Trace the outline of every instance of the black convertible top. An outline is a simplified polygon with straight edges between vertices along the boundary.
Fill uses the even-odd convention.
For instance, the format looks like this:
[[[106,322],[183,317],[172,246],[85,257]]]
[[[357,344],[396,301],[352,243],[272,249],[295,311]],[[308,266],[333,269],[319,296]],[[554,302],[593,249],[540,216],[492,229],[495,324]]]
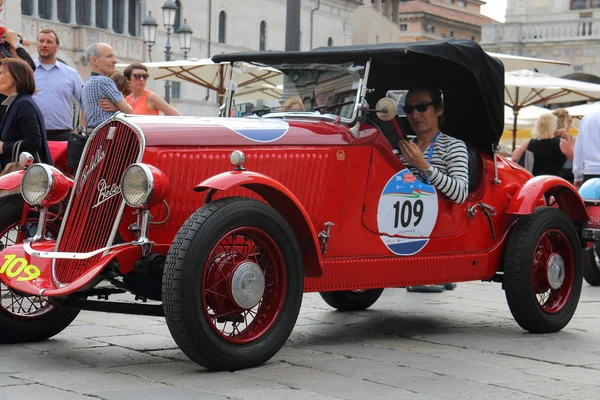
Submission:
[[[440,41],[429,41],[409,43],[392,43],[356,46],[322,47],[310,51],[294,52],[271,51],[263,52],[246,52],[217,55],[212,58],[214,62],[232,62],[241,61],[259,63],[270,65],[285,64],[328,63],[337,64],[351,62],[364,65],[368,60],[372,60],[367,87],[372,90],[367,97],[367,102],[372,106],[391,89],[401,89],[430,87],[442,89],[444,96],[446,120],[442,126],[443,131],[485,151],[491,152],[493,144],[498,143],[503,131],[504,123],[504,67],[500,61],[489,56],[476,42],[462,39],[451,39]]]

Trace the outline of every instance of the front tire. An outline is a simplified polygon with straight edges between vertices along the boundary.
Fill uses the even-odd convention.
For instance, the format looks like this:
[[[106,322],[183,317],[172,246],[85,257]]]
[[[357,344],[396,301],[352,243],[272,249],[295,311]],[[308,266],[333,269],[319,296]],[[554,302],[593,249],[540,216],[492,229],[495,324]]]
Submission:
[[[582,287],[582,261],[580,241],[573,223],[565,213],[557,209],[542,207],[535,210],[533,214],[521,217],[510,233],[504,255],[504,281],[503,285],[510,310],[517,323],[524,329],[534,333],[547,333],[559,331],[566,326],[571,319],[577,307]]]
[[[0,344],[33,342],[45,340],[63,331],[78,315],[79,311],[58,307],[50,303],[46,297],[36,296],[30,296],[13,290],[0,281]],[[24,227],[19,226],[24,205],[22,197],[18,195],[10,195],[0,198],[0,250],[17,243],[17,235],[19,231],[23,231],[26,239],[34,235],[37,227],[38,215],[32,211],[28,217],[28,224]],[[58,234],[58,227],[50,222],[47,226],[47,235],[51,238]]]
[[[164,269],[162,292],[165,317],[173,338],[184,353],[192,360],[208,369],[232,371],[257,366],[272,358],[285,343],[295,324],[301,305],[303,290],[302,258],[294,233],[284,218],[267,204],[248,198],[235,197],[217,200],[204,206],[191,215],[178,232],[169,251]]]
[[[381,295],[384,289],[379,289],[357,290],[325,292],[320,292],[320,295],[325,302],[332,307],[340,311],[358,311],[367,309],[377,301]]]

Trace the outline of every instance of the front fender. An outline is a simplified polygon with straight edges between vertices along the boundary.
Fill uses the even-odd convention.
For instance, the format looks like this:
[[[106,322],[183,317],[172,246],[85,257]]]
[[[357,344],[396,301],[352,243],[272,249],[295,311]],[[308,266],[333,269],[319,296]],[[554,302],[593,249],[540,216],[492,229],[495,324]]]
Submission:
[[[572,219],[576,221],[588,221],[588,214],[585,205],[581,197],[577,191],[570,183],[563,179],[555,176],[548,176],[544,175],[533,178],[529,180],[516,192],[509,205],[506,214],[523,215],[531,214],[540,205],[540,201],[544,195],[549,195],[554,197],[560,209],[566,213]]]
[[[0,177],[0,190],[12,190],[20,186],[25,170],[21,170],[9,173]]]
[[[201,192],[208,189],[220,191],[226,191],[239,186],[252,190],[263,198],[286,219],[296,234],[299,243],[303,258],[306,277],[319,277],[322,273],[322,262],[318,237],[306,211],[294,194],[278,181],[259,173],[248,171],[229,171],[209,178],[194,187],[194,191]]]

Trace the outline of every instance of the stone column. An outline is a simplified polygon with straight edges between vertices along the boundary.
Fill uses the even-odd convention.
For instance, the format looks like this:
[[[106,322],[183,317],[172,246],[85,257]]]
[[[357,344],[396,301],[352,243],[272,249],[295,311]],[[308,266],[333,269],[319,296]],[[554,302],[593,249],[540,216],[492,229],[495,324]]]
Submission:
[[[71,6],[70,13],[69,23],[75,25],[77,24],[76,13],[76,0],[71,0],[70,3]]]
[[[91,13],[90,16],[90,26],[92,27],[96,27],[96,0],[90,0]]]
[[[58,5],[57,7],[58,0],[50,0],[52,1],[51,8],[51,20],[53,21],[57,21],[58,19],[57,13]]]
[[[389,18],[391,18],[392,0],[383,0],[385,1],[384,6],[384,15]]]
[[[39,5],[38,0],[32,0],[33,2],[32,13],[32,17],[38,19],[39,19]]]
[[[113,31],[113,1],[115,0],[108,0],[108,9],[107,28],[106,28],[109,32],[112,31]]]
[[[124,17],[123,24],[123,34],[125,35],[129,35],[129,2],[132,1],[136,1],[134,0],[124,0],[124,8],[123,19]]]
[[[377,11],[377,12],[381,13],[382,4],[382,0],[374,0],[373,6]]]
[[[392,0],[392,20],[394,24],[398,24],[398,17],[399,1],[397,0]]]

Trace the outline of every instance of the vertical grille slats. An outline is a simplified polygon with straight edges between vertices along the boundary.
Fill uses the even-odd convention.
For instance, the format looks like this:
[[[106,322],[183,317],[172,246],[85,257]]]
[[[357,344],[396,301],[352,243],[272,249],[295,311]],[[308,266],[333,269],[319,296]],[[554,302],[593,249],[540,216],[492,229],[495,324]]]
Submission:
[[[75,184],[71,200],[56,248],[60,252],[89,252],[108,245],[115,221],[123,204],[122,195],[116,193],[113,189],[119,187],[122,174],[127,167],[141,158],[143,147],[142,138],[133,129],[122,123],[112,122],[103,127],[90,138],[86,153],[82,156],[80,173]],[[87,271],[102,255],[98,255],[87,260],[56,260],[55,277],[60,283],[69,283]],[[89,168],[94,165],[98,155],[103,153],[103,157],[94,168]],[[112,139],[108,139],[110,128],[114,128]]]

